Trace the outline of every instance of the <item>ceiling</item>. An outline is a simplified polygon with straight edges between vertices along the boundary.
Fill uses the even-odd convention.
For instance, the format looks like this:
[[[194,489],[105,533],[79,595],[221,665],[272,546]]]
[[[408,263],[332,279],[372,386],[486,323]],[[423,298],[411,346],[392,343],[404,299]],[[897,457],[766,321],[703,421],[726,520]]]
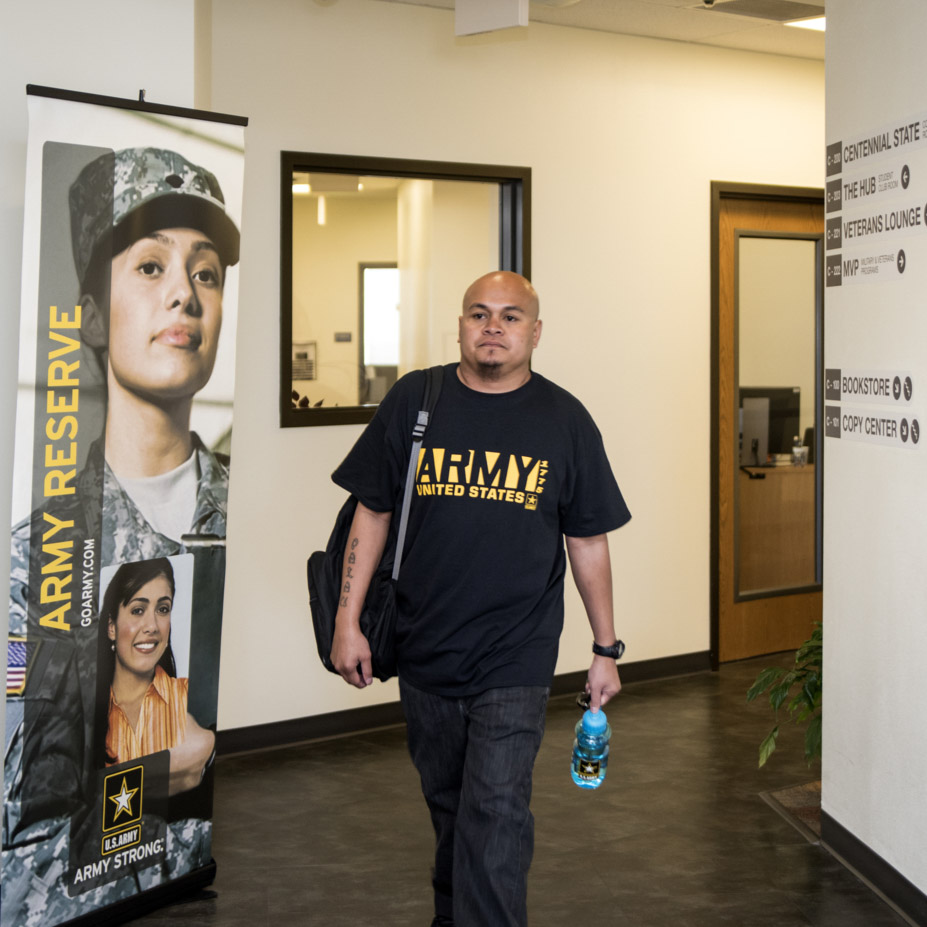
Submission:
[[[824,33],[784,26],[784,21],[823,14],[826,0],[716,0],[708,6],[703,0],[531,0],[529,7],[530,22],[552,24],[599,31],[647,37],[818,60],[824,60]],[[455,0],[381,0],[452,10]]]

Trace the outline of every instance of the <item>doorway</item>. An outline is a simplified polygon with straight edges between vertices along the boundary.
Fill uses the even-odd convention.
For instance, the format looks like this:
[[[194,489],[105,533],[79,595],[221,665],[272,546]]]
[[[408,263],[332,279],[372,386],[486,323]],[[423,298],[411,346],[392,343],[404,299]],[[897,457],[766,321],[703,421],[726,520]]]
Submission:
[[[824,191],[819,189],[774,187],[716,182],[712,184],[712,326],[711,645],[712,665],[797,648],[821,617],[821,523],[822,501],[821,379],[823,328]]]
[[[377,263],[359,263],[358,300],[359,307],[358,330],[358,369],[359,373],[358,396],[361,404],[379,404],[397,379],[400,359],[400,275],[397,263]]]

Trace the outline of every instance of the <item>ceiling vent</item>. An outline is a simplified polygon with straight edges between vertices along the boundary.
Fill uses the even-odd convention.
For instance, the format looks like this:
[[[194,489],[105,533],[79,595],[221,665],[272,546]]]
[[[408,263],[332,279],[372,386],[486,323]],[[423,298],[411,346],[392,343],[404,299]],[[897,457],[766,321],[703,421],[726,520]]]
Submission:
[[[737,15],[781,23],[812,17],[822,16],[826,13],[823,4],[802,3],[789,0],[721,0],[709,6],[703,4],[699,8],[712,12],[722,12],[726,14]]]

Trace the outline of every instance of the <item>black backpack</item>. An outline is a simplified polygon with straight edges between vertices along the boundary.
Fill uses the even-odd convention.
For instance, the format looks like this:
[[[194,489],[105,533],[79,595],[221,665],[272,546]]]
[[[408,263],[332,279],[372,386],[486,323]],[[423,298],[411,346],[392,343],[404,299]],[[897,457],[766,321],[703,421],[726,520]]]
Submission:
[[[396,618],[396,585],[404,542],[417,460],[425,431],[440,394],[444,367],[436,366],[427,369],[422,405],[412,432],[412,441],[398,532],[390,531],[381,561],[371,580],[360,617],[360,628],[371,648],[373,675],[383,682],[396,674],[395,630]],[[307,562],[307,576],[310,608],[319,656],[326,669],[337,674],[330,657],[336,614],[341,590],[344,554],[358,500],[353,495],[348,497],[339,512],[325,550],[312,553]]]

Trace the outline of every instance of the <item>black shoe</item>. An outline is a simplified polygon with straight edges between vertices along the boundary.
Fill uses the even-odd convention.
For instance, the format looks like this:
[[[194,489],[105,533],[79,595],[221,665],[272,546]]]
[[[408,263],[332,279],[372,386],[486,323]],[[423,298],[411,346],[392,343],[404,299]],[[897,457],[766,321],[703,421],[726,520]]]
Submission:
[[[454,923],[452,919],[442,915],[435,915],[430,927],[454,927]]]

